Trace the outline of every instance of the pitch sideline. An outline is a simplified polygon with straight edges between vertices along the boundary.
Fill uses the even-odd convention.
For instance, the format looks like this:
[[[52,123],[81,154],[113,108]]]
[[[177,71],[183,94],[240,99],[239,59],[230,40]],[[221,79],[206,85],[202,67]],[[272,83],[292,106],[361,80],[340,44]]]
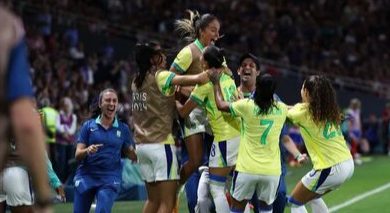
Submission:
[[[366,192],[360,195],[354,197],[341,204],[329,208],[329,212],[336,212],[336,211],[351,205],[365,198],[383,191],[390,187],[390,182],[388,183],[383,185],[372,190]]]

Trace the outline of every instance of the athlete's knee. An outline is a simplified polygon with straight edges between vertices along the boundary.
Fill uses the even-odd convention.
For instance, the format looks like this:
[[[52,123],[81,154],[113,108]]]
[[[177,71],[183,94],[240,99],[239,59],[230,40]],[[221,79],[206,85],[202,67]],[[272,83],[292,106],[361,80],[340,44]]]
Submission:
[[[199,167],[200,165],[201,167],[201,160],[199,160],[196,158],[189,158],[189,160],[184,164],[183,169],[184,167],[187,169],[184,169],[188,172],[188,176],[191,176],[192,173],[196,171]]]
[[[200,167],[202,162],[202,158],[197,156],[189,160],[190,167],[195,170],[199,168],[197,167]]]
[[[97,196],[97,205],[96,209],[99,210],[100,210],[103,212],[110,212],[117,195],[116,191],[104,189],[106,190],[102,190],[98,191]],[[98,211],[97,211],[95,212],[100,212]]]

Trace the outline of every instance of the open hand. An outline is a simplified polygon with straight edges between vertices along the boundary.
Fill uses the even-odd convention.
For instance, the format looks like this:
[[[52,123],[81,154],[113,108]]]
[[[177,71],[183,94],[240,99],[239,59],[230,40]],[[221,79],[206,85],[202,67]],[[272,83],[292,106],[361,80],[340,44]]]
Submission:
[[[62,184],[61,186],[57,187],[56,190],[57,195],[60,197],[61,202],[66,202],[66,198],[63,186]]]

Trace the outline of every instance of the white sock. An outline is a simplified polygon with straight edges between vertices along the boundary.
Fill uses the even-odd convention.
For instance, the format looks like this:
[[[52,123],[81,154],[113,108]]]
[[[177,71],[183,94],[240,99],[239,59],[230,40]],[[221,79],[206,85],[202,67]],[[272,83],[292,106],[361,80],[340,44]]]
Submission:
[[[307,213],[307,211],[304,205],[300,206],[292,205],[291,208],[291,213]]]
[[[251,213],[251,211],[250,207],[249,202],[248,202],[244,211],[244,213]]]
[[[195,208],[195,212],[198,213],[206,213],[210,212],[210,208],[212,203],[209,186],[209,177],[208,168],[202,172],[202,173],[199,181],[197,193],[198,201],[197,199],[197,204]]]
[[[218,213],[230,212],[229,203],[228,205],[227,199],[225,193],[225,189],[226,177],[225,180],[213,180],[211,177],[210,179],[210,191],[215,205],[216,211]]]
[[[328,212],[328,208],[327,206],[322,198],[316,198],[318,199],[314,199],[308,203],[311,206],[312,210],[313,213],[328,213],[329,211]]]

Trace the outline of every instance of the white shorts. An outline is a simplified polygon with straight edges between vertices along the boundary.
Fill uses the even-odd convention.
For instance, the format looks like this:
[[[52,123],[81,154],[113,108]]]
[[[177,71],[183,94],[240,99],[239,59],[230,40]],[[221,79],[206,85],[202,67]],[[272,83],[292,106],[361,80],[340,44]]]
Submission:
[[[11,167],[4,169],[3,173],[1,173],[0,178],[0,202],[6,201],[7,205],[15,207],[25,205],[32,205],[34,200],[33,194],[30,181],[28,174],[26,170],[20,167]]]
[[[184,137],[188,137],[195,134],[202,133],[207,133],[211,135],[212,135],[211,127],[209,126],[209,122],[208,122],[206,113],[201,108],[197,107],[198,108],[193,109],[189,115],[184,121]]]
[[[138,162],[140,166],[141,174],[143,180],[149,183],[150,182],[162,181],[171,180],[179,180],[179,172],[178,161],[176,155],[176,148],[174,145],[157,143],[155,144],[136,144],[136,153],[138,158]]]
[[[333,166],[332,167],[320,170],[312,170],[305,175],[301,180],[304,186],[311,191],[319,194],[323,194],[329,191],[331,191],[337,188],[347,180],[351,178],[353,174],[354,170],[354,163],[352,159],[341,162]]]
[[[257,175],[239,172],[235,171],[234,173],[232,186],[231,187],[231,193],[234,199],[238,200],[236,201],[251,200],[255,192],[256,192],[259,200],[264,201],[267,205],[271,205],[275,200],[278,189],[280,178],[280,176],[262,175]]]
[[[237,158],[240,139],[240,137],[238,137],[225,141],[217,142],[213,142],[212,146],[211,147],[209,161],[209,167],[212,168],[220,168],[234,166],[236,163]]]

